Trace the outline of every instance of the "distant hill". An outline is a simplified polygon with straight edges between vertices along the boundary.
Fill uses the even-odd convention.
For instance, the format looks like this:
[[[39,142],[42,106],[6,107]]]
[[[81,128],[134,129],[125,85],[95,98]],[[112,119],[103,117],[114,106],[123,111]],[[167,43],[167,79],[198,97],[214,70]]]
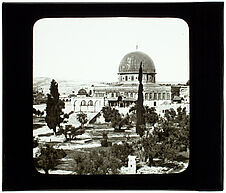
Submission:
[[[55,79],[58,84],[59,93],[62,94],[68,94],[72,93],[73,90],[75,94],[77,94],[78,90],[82,88],[87,89],[88,89],[93,85],[98,86],[98,85],[102,86],[106,85],[105,83],[101,83],[92,81],[83,81],[67,80],[63,80]],[[47,77],[35,77],[33,80],[33,88],[34,90],[38,89],[42,89],[45,94],[49,93],[49,90],[51,82],[52,79]]]
[[[78,91],[78,90],[82,88],[86,89],[88,90],[92,85],[97,86],[107,86],[111,85],[111,83],[103,82],[85,81],[66,80],[64,80],[54,79],[56,80],[58,84],[58,88],[61,95],[64,94],[71,94],[73,90],[76,95]],[[42,89],[44,93],[45,94],[49,93],[50,84],[52,79],[48,77],[35,77],[33,81],[33,88],[34,90],[38,89]],[[159,84],[177,84],[180,82],[156,82]]]

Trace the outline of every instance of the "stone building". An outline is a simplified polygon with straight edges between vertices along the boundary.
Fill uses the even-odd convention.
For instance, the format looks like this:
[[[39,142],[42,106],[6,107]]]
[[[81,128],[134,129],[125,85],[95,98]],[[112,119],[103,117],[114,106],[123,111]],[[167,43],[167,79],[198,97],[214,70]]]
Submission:
[[[111,106],[119,108],[125,108],[135,104],[138,96],[138,77],[140,64],[142,61],[143,73],[143,80],[142,80],[144,91],[143,90],[144,101],[144,105],[147,105],[151,107],[156,107],[161,106],[161,111],[164,104],[171,105],[171,85],[160,85],[156,83],[156,76],[157,72],[153,61],[148,55],[140,51],[135,51],[127,54],[123,57],[119,65],[118,70],[118,82],[99,86],[92,85],[88,90],[83,89],[79,90],[77,94],[71,97],[71,102],[74,107],[74,111],[95,112],[99,112],[103,106]]]
[[[118,82],[105,87],[101,86],[97,87],[94,87],[93,93],[95,97],[104,97],[108,100],[108,105],[111,106],[127,107],[132,104],[137,100],[138,92],[138,77],[140,64],[142,61],[143,73],[144,101],[144,105],[155,106],[165,101],[171,101],[171,86],[161,86],[156,83],[156,71],[154,63],[150,57],[146,54],[137,50],[136,52],[132,52],[125,55],[121,61],[119,65],[118,72]]]

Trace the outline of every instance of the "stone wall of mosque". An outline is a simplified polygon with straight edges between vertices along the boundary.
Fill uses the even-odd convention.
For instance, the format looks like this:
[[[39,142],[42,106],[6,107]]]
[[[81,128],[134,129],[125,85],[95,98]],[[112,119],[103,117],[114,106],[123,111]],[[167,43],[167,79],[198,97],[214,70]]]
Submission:
[[[73,108],[74,112],[80,112],[78,111],[87,112],[97,112],[101,111],[102,107],[105,106],[106,106],[106,102],[104,98],[98,97],[74,97],[71,102],[71,105],[73,105]]]
[[[122,74],[118,75],[118,81],[124,83],[138,83],[138,75],[137,73],[135,74]],[[146,82],[150,82],[155,83],[155,74],[143,74],[143,75],[142,79],[144,83]]]

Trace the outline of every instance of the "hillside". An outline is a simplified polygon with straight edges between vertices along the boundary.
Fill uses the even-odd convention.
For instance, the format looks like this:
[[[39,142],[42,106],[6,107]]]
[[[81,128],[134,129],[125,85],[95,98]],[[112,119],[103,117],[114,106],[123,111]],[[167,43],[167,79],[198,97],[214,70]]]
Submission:
[[[77,93],[79,89],[83,88],[86,89],[90,88],[92,85],[99,86],[97,85],[102,85],[102,86],[106,85],[105,83],[101,83],[92,81],[82,81],[68,80],[64,80],[54,79],[57,81],[58,85],[58,87],[60,94],[68,94],[72,93],[73,90],[75,94],[76,93]],[[48,93],[49,93],[50,84],[51,82],[51,78],[45,77],[38,77],[33,79],[33,89],[38,89],[36,88],[42,89],[45,94]]]

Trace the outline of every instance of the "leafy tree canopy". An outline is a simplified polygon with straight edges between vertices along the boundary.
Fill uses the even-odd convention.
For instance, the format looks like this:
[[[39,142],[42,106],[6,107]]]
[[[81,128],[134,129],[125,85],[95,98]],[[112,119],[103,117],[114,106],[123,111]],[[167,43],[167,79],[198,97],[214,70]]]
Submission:
[[[40,151],[41,153],[39,157],[35,159],[35,165],[36,167],[44,170],[46,175],[50,169],[54,169],[59,163],[59,159],[60,159],[66,156],[66,152],[65,154],[64,150],[59,150],[55,149],[50,145],[47,144],[47,145],[43,147],[42,146]]]
[[[75,156],[74,157],[75,164],[74,167],[74,171],[79,175],[96,175],[117,174],[119,173],[119,169],[120,169],[122,165],[120,160],[111,155],[112,154],[108,151],[100,150],[93,150],[90,152],[76,152]]]
[[[50,94],[47,94],[47,100],[46,113],[46,117],[45,119],[47,124],[50,129],[53,129],[54,133],[56,133],[56,128],[57,126],[60,127],[60,123],[62,123],[64,118],[60,116],[63,115],[62,109],[66,106],[65,105],[63,101],[59,99],[58,85],[56,81],[54,80],[52,80],[50,88]]]
[[[81,123],[81,127],[84,128],[84,123],[85,125],[88,121],[87,116],[88,115],[82,112],[78,114],[77,115],[77,120]]]

